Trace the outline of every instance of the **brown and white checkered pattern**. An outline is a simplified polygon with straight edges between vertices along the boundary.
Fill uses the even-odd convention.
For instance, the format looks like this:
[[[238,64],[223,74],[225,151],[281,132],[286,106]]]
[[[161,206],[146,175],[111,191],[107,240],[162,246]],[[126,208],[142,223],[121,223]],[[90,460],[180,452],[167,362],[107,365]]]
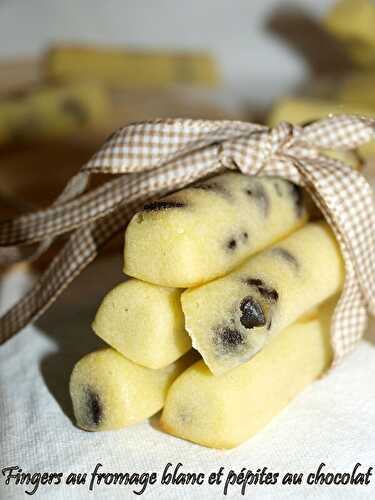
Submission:
[[[39,317],[68,285],[96,256],[101,247],[119,231],[123,231],[134,212],[148,200],[181,188],[196,180],[222,172],[226,169],[237,169],[248,175],[276,175],[287,178],[308,190],[331,226],[339,242],[346,265],[346,279],[344,288],[333,318],[331,333],[336,363],[354,347],[363,334],[369,312],[375,315],[375,205],[372,190],[362,175],[344,163],[322,154],[325,149],[353,149],[375,138],[375,121],[366,117],[342,115],[320,120],[304,127],[297,127],[283,122],[273,129],[250,123],[227,121],[185,120],[160,120],[129,125],[116,131],[94,156],[69,183],[58,199],[48,209],[18,217],[0,224],[0,261],[2,254],[9,260],[11,255],[19,256],[20,252],[9,252],[11,248],[17,249],[21,245],[40,242],[38,254],[59,234],[71,232],[68,242],[30,292],[0,319],[0,343],[4,342],[31,321]],[[124,174],[93,190],[85,192],[90,175],[97,173]]]

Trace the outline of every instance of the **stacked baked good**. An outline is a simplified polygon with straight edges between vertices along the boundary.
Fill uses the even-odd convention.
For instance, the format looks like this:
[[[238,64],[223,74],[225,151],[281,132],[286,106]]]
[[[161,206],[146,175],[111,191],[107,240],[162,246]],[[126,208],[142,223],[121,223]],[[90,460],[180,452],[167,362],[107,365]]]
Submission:
[[[263,427],[307,385],[322,374],[330,364],[332,354],[329,339],[329,324],[335,298],[343,286],[344,266],[337,243],[328,225],[322,221],[308,222],[313,211],[304,190],[289,181],[274,177],[251,177],[236,173],[227,173],[200,182],[161,199],[146,204],[132,219],[125,233],[124,272],[129,278],[108,293],[99,307],[92,328],[110,347],[88,354],[78,362],[72,373],[70,388],[77,424],[84,429],[95,431],[117,429],[150,417],[164,407],[160,426],[171,434],[211,447],[228,448],[238,445]]]

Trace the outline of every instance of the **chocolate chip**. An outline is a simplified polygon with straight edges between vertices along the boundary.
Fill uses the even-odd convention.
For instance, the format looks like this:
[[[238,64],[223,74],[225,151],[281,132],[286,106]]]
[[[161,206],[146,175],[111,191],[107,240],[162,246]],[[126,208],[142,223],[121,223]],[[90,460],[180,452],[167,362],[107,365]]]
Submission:
[[[263,326],[266,324],[266,320],[263,309],[259,303],[254,300],[251,296],[247,296],[241,301],[240,308],[242,312],[240,319],[241,324],[247,329],[250,329],[256,327]]]
[[[68,114],[72,116],[78,123],[82,125],[87,123],[89,117],[87,111],[77,99],[73,97],[67,97],[62,101],[61,106],[63,112]]]
[[[102,419],[103,413],[102,406],[100,400],[99,395],[93,391],[89,389],[87,391],[87,396],[86,403],[92,420],[92,424],[99,425]]]
[[[229,250],[234,250],[236,248],[237,244],[236,240],[234,239],[230,239],[227,244],[227,248],[231,249]]]
[[[278,292],[274,289],[270,287],[267,286],[261,279],[253,278],[247,278],[243,281],[249,286],[255,287],[262,296],[271,302],[277,302],[277,301],[279,297]]]
[[[297,216],[299,218],[303,215],[304,211],[304,196],[303,189],[299,186],[295,184],[291,183],[290,184],[291,196],[293,200],[294,203]]]
[[[297,269],[299,268],[299,263],[296,257],[289,251],[281,247],[274,247],[271,251],[271,253],[282,258],[292,265]]]
[[[279,296],[278,292],[274,289],[265,287],[266,288],[259,288],[259,292],[260,292],[262,296],[269,300],[269,301],[276,302],[278,301]]]
[[[245,231],[246,232],[242,232],[236,237],[231,237],[225,242],[225,246],[228,250],[232,251],[236,249],[240,243],[245,244],[247,243],[249,237],[247,232]]]
[[[245,189],[245,193],[250,197],[255,200],[256,203],[265,216],[267,215],[269,211],[270,201],[266,191],[263,186],[259,183],[255,183]]]
[[[247,285],[257,287],[257,288],[260,287],[264,286],[264,282],[260,279],[254,278],[246,278],[244,281]]]
[[[221,349],[225,351],[232,351],[237,349],[240,345],[244,343],[244,337],[241,332],[236,329],[225,326],[226,327],[221,327],[216,330],[214,339],[214,343],[220,346]]]
[[[157,211],[176,208],[182,208],[187,207],[185,203],[180,201],[166,200],[158,200],[160,201],[155,201],[144,204],[143,211],[147,211],[149,212],[153,211]]]

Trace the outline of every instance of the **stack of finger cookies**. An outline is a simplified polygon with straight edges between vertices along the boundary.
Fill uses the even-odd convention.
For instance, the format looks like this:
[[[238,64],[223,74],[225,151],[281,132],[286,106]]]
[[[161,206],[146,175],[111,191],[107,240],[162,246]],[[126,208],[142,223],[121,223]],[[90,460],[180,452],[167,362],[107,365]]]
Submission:
[[[282,178],[225,173],[205,180],[158,200],[147,203],[132,219],[125,233],[124,271],[128,278],[104,296],[92,325],[94,332],[110,346],[86,355],[76,365],[71,376],[70,391],[78,427],[92,431],[115,430],[146,419],[163,408],[160,423],[165,432],[209,447],[226,448],[235,447],[259,431],[310,383],[321,375],[330,364],[332,356],[329,338],[329,326],[335,301],[344,283],[344,266],[338,245],[328,225],[322,220],[311,222],[313,210],[306,194],[300,187]]]

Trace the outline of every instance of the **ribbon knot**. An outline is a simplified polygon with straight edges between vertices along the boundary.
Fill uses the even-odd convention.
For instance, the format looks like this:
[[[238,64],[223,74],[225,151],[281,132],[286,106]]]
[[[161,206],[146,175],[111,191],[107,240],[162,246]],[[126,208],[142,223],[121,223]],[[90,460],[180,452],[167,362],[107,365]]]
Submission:
[[[303,128],[291,124],[286,122],[280,122],[277,126],[271,129],[265,128],[253,130],[236,138],[223,141],[220,145],[219,152],[219,158],[221,163],[225,168],[234,169],[238,168],[242,173],[247,174],[257,175],[264,169],[266,165],[272,162],[275,158],[287,160],[293,152],[293,145],[299,142],[303,136]]]
[[[33,289],[0,319],[0,343],[4,342],[28,323],[41,315],[70,283],[95,257],[108,240],[125,229],[130,218],[147,200],[164,195],[205,177],[214,175],[229,169],[238,169],[247,175],[268,175],[281,176],[302,186],[308,191],[335,233],[344,258],[346,269],[345,285],[332,321],[331,335],[335,364],[352,350],[363,334],[369,312],[375,313],[375,207],[373,193],[365,178],[349,166],[324,154],[325,149],[353,149],[375,138],[375,120],[360,116],[341,115],[327,118],[302,127],[283,122],[272,129],[257,124],[228,121],[186,120],[161,120],[130,125],[116,131],[93,157],[68,184],[56,201],[46,209],[0,223],[0,254],[14,261],[22,255],[21,246],[41,241],[36,254],[43,252],[57,235],[70,233],[67,243],[35,285]],[[97,173],[123,174],[86,193],[89,177]]]
[[[282,121],[277,125],[269,131],[272,153],[273,155],[279,152],[283,152],[288,150],[294,143],[300,141],[303,134],[303,128],[299,126],[296,126],[284,121]]]

